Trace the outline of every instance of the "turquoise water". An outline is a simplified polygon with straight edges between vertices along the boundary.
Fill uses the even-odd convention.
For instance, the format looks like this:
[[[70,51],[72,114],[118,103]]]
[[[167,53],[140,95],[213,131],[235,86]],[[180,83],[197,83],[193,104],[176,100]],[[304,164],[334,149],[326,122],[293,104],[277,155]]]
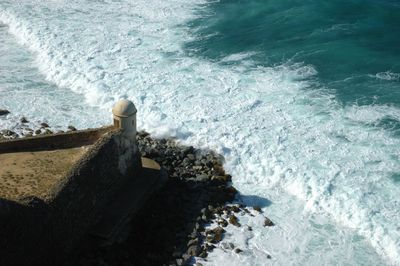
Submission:
[[[0,0],[0,108],[8,108],[13,115],[0,118],[0,128],[20,129],[19,117],[24,116],[36,123],[45,119],[56,128],[63,129],[70,123],[80,128],[109,124],[111,119],[110,108],[118,98],[132,99],[138,110],[138,127],[160,137],[172,136],[187,144],[214,149],[226,158],[225,168],[233,175],[233,183],[248,204],[257,204],[253,199],[268,200],[271,204],[262,208],[278,226],[265,229],[262,221],[242,219],[253,226],[252,233],[234,229],[226,234],[228,239],[245,251],[239,255],[217,248],[203,265],[221,265],[228,260],[231,265],[264,265],[271,253],[273,265],[399,265],[400,258],[400,87],[400,6],[398,1],[283,1],[115,0],[61,0],[55,1],[15,0]]]
[[[190,23],[193,31],[199,38],[186,44],[186,49],[189,54],[193,54],[213,60],[218,60],[230,54],[253,52],[252,58],[255,65],[271,66],[281,64],[299,62],[312,65],[318,72],[318,78],[315,85],[329,89],[342,104],[353,105],[389,104],[400,107],[400,1],[370,1],[361,0],[301,1],[274,0],[270,1],[226,1],[222,0],[208,5],[201,11],[202,16]],[[399,120],[388,118],[381,123],[389,129],[399,131],[400,127]]]

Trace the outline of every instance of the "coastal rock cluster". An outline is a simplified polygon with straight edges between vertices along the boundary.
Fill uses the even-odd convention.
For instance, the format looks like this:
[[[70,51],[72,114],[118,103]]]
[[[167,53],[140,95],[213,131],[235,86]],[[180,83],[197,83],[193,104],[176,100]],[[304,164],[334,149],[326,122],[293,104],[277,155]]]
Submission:
[[[233,218],[225,219],[221,216],[227,214],[235,218],[235,212],[247,209],[241,205],[227,206],[226,203],[234,200],[237,192],[235,188],[231,186],[231,176],[225,172],[222,166],[223,158],[211,151],[198,150],[191,146],[178,145],[173,139],[154,139],[147,133],[142,131],[138,133],[137,137],[139,149],[142,155],[156,161],[168,172],[169,180],[165,186],[155,195],[151,198],[133,220],[130,226],[130,232],[127,238],[122,242],[111,246],[86,250],[81,255],[81,265],[86,265],[96,260],[95,264],[100,265],[182,265],[193,264],[195,257],[206,258],[209,252],[223,239],[224,229],[229,223],[239,225]],[[212,229],[204,229],[213,220],[218,221],[219,225]],[[241,249],[237,249],[238,254]]]
[[[33,125],[27,118],[23,116],[19,120],[18,124],[14,130],[6,129],[0,130],[0,141],[2,140],[13,139],[21,137],[31,137],[37,135],[44,135],[58,133],[63,133],[63,130],[58,130],[56,131],[51,129],[48,123],[44,122],[40,122],[36,125]],[[0,116],[5,116],[11,113],[5,109],[0,109]],[[71,125],[67,127],[67,131],[75,131],[78,129]]]

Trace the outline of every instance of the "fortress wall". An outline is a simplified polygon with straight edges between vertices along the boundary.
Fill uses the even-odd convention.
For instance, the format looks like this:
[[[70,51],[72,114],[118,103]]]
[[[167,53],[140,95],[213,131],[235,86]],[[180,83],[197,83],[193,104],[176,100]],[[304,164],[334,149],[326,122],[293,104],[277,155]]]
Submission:
[[[13,150],[18,149],[34,149],[39,148],[45,143],[52,148],[61,146],[51,146],[56,144],[63,145],[67,139],[76,144],[83,135],[86,141],[92,140],[102,132],[108,132],[95,143],[71,169],[61,183],[50,192],[50,200],[45,202],[35,199],[27,199],[26,203],[19,203],[7,201],[0,199],[0,265],[62,265],[63,260],[68,256],[77,244],[84,239],[91,227],[101,218],[101,214],[127,179],[134,178],[141,167],[141,162],[135,140],[127,139],[119,129],[102,128],[101,130],[90,130],[83,132],[75,132],[63,134],[52,138],[48,136],[27,139],[23,142],[11,141],[15,145]],[[5,151],[14,145],[2,143],[0,150]]]
[[[17,139],[2,141],[0,141],[0,153],[20,152],[33,151],[49,150],[70,148],[93,144],[95,142],[104,134],[108,132],[114,128],[114,126],[107,126],[102,128],[82,130],[62,133],[46,135],[41,135],[32,137],[28,137]]]

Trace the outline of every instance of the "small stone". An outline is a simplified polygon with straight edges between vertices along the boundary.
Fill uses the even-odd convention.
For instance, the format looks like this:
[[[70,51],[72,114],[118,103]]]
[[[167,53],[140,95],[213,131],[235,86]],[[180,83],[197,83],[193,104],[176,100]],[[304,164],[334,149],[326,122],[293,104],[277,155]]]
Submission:
[[[182,162],[183,166],[185,166],[185,167],[190,165],[191,164],[191,160],[188,158],[184,158]]]
[[[271,256],[271,255],[268,254],[267,257],[269,259],[273,258]]]
[[[191,256],[188,254],[184,254],[183,253],[182,258],[184,260],[184,264],[185,266],[188,261],[189,259],[190,261]]]
[[[219,242],[222,240],[222,236],[225,231],[222,227],[217,227],[212,230],[214,232],[214,236],[213,241],[214,243]]]
[[[214,165],[213,169],[215,174],[220,176],[224,176],[225,174],[225,172],[222,166],[220,165]]]
[[[237,191],[234,187],[230,186],[232,187],[229,187],[225,190],[229,193],[236,194],[237,192]]]
[[[234,251],[236,253],[240,253],[244,251],[239,248],[235,248]]]
[[[187,254],[191,256],[197,256],[199,255],[201,251],[200,246],[196,244],[197,245],[193,245],[189,246],[189,248],[187,250]]]
[[[227,182],[231,181],[227,179],[227,176],[223,175],[215,175],[213,176],[212,176],[211,180],[214,180],[226,183]]]
[[[206,258],[208,254],[206,250],[203,250],[199,255],[199,257],[204,258]],[[200,265],[202,265],[201,263]]]
[[[44,122],[40,124],[42,128],[47,128],[50,126],[46,123]]]
[[[262,213],[262,209],[258,206],[254,206],[253,209],[258,212],[261,213]]]
[[[23,116],[20,120],[21,123],[28,123],[29,121],[24,117]]]
[[[231,208],[232,211],[236,213],[240,212],[240,210],[239,206],[235,205],[234,204]]]
[[[0,109],[0,116],[6,115],[10,113],[8,110],[4,109]]]
[[[206,182],[208,180],[208,176],[203,174],[199,175],[196,176],[196,181],[201,182]]]
[[[189,155],[188,153],[186,157],[191,161],[195,161],[195,156],[193,154],[189,153]]]
[[[43,133],[46,135],[52,134],[54,133],[50,130],[46,128],[45,132]]]
[[[76,131],[77,130],[73,125],[72,127],[71,125],[67,127],[69,131]]]
[[[207,251],[211,251],[217,247],[215,245],[206,243],[205,248]]]
[[[223,226],[221,227],[225,227],[229,224],[228,223],[226,220],[222,218],[223,219],[218,220],[218,225]]]
[[[274,224],[269,218],[265,217],[264,226],[274,226]]]
[[[187,245],[188,247],[193,245],[197,245],[199,241],[198,242],[198,238],[193,238],[195,239],[191,239],[188,243]]]
[[[225,233],[225,229],[224,229],[221,227],[217,227],[212,230],[215,234],[220,234]]]
[[[235,215],[231,215],[229,218],[229,223],[230,223],[235,226],[239,227],[241,226],[239,222],[238,221],[237,217]]]
[[[222,245],[224,249],[233,250],[235,247],[233,243],[229,242],[228,243],[224,242],[223,244],[222,242]]]
[[[18,134],[16,132],[9,130],[3,130],[0,132],[1,134],[2,135],[6,137],[9,137],[14,138],[18,137]]]
[[[36,134],[34,135],[40,135],[41,134],[41,130],[39,129],[37,131],[36,129],[34,133]]]

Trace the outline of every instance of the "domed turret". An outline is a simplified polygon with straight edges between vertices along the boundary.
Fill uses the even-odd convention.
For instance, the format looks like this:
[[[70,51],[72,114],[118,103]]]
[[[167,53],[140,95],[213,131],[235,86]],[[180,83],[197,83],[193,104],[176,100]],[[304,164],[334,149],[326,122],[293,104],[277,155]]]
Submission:
[[[132,115],[137,113],[137,110],[135,106],[131,101],[124,99],[120,100],[114,105],[114,106],[112,110],[113,115],[115,116],[122,117],[128,117]]]
[[[135,140],[136,138],[136,116],[137,110],[135,106],[131,101],[124,99],[117,101],[112,110],[114,122],[114,126],[122,129],[124,135]]]

